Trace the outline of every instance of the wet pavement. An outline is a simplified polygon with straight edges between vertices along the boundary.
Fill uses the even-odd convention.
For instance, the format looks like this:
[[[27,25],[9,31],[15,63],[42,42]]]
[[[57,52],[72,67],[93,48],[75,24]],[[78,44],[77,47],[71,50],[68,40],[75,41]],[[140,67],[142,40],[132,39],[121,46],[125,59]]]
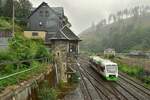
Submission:
[[[64,100],[84,100],[84,98],[82,92],[80,88],[80,86],[77,86],[79,87],[75,90],[71,92],[67,95],[65,96]]]

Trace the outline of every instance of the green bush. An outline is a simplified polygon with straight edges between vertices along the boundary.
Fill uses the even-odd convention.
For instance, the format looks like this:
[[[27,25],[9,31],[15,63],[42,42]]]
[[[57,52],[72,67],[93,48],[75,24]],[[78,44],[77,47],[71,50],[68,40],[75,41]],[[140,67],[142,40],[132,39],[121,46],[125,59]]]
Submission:
[[[57,94],[56,90],[50,87],[48,83],[48,81],[44,81],[40,88],[38,90],[38,96],[40,100],[57,100]]]
[[[44,42],[41,40],[34,40],[25,38],[24,36],[19,33],[16,33],[14,37],[9,40],[9,46],[8,50],[2,51],[0,51],[0,63],[2,63],[6,62],[4,65],[0,65],[0,76],[3,76],[5,73],[5,75],[20,71],[25,69],[30,68],[35,66],[40,65],[41,61],[34,61],[18,63],[18,61],[27,60],[37,59],[40,58],[51,57],[49,52],[44,45]],[[7,64],[7,61],[8,62],[12,62],[12,61],[17,63],[9,64]]]
[[[62,89],[64,88],[65,84],[66,83],[62,80],[61,79],[58,85],[59,88]]]
[[[142,74],[140,73],[143,73],[143,68],[138,66],[129,66],[125,64],[120,64],[119,66],[119,70],[120,70],[132,76],[134,76],[138,77]]]
[[[78,72],[77,72],[73,74],[72,75],[70,79],[69,78],[70,83],[76,83],[74,84],[79,83],[80,80],[80,76]]]
[[[11,52],[14,52],[13,55],[14,56],[18,59],[20,60],[33,59],[41,58],[46,57],[50,57],[50,53],[49,52],[46,48],[43,41],[41,40],[36,40],[28,39],[22,36],[23,35],[18,35],[18,33],[16,36],[9,41],[9,47],[11,48],[9,48]]]

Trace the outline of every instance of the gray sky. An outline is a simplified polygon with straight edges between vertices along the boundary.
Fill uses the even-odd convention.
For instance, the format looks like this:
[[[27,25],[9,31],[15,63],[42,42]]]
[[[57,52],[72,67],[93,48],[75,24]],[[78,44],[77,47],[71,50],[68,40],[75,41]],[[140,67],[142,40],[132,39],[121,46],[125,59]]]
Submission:
[[[34,7],[36,7],[44,1],[48,3],[50,7],[51,6],[59,6],[64,7],[65,11],[65,14],[68,18],[72,25],[72,30],[77,34],[78,34],[90,26],[94,21],[94,23],[98,23],[101,19],[106,18],[107,18],[108,14],[112,13],[116,13],[115,12],[128,7],[130,8],[136,6],[136,5],[140,5],[144,4],[148,5],[150,4],[150,0],[30,0],[32,3]]]

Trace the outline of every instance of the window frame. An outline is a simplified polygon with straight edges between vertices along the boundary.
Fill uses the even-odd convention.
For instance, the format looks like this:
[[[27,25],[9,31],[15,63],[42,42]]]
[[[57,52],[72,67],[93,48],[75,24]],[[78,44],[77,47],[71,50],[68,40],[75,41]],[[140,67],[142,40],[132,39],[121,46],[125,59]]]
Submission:
[[[32,37],[34,37],[38,36],[38,32],[32,32]]]

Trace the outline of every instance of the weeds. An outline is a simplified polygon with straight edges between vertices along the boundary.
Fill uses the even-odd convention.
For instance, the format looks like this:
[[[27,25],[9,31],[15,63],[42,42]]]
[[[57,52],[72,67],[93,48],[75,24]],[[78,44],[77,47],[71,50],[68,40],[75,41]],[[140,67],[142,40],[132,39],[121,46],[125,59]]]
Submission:
[[[48,81],[44,81],[40,87],[39,86],[38,93],[38,98],[41,100],[57,100],[57,93],[55,89],[50,87],[48,83]]]
[[[143,68],[138,66],[130,66],[126,64],[122,64],[121,62],[117,63],[119,64],[119,70],[123,72],[128,74],[129,75],[138,79],[142,81],[146,87],[150,88],[150,76],[146,75],[145,76],[145,72]]]

